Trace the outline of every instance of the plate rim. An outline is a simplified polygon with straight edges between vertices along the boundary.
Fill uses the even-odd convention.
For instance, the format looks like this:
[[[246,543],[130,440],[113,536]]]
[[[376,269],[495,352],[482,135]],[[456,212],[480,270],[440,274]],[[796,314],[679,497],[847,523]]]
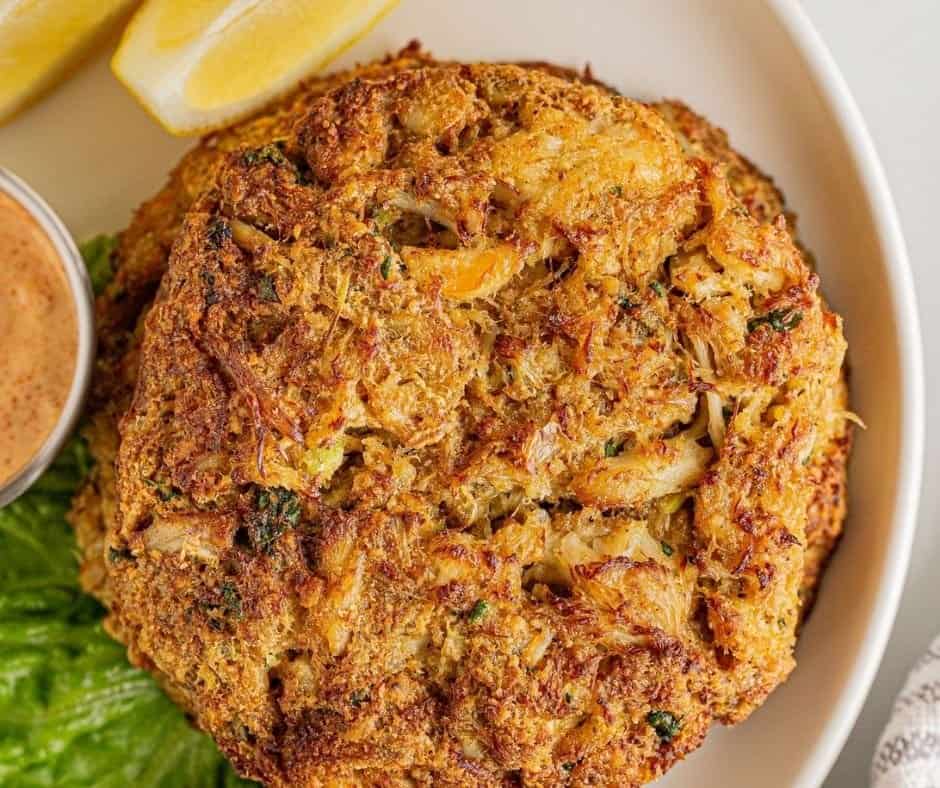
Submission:
[[[817,788],[823,783],[849,737],[874,682],[896,618],[908,569],[916,526],[923,471],[925,423],[925,393],[923,348],[912,273],[899,218],[883,168],[861,113],[831,53],[799,0],[764,0],[758,9],[774,19],[794,52],[806,67],[808,77],[829,113],[837,136],[845,147],[848,164],[858,179],[877,245],[878,262],[888,290],[883,300],[895,325],[894,348],[900,395],[898,448],[895,486],[886,518],[877,525],[885,529],[884,550],[871,570],[876,582],[861,625],[860,646],[846,659],[847,671],[838,677],[841,686],[816,738],[803,750],[792,788]],[[734,15],[734,2],[723,11]],[[197,140],[186,138],[187,148]]]
[[[899,461],[890,536],[883,556],[877,595],[868,620],[862,647],[856,655],[852,669],[821,737],[801,768],[794,788],[816,788],[826,778],[848,739],[872,686],[896,618],[909,565],[917,519],[923,471],[925,416],[925,387],[922,337],[911,266],[896,206],[883,167],[864,118],[830,50],[798,0],[765,0],[783,27],[806,64],[818,90],[833,113],[833,119],[848,149],[848,153],[861,182],[878,241],[889,290],[887,295],[897,327],[896,341],[902,393]]]

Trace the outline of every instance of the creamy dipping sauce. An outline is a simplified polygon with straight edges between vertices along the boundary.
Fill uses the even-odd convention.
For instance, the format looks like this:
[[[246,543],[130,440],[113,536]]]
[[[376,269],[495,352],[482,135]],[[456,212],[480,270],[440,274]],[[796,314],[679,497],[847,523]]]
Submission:
[[[0,191],[0,484],[8,480],[34,457],[57,422],[68,397],[75,369],[78,338],[76,314],[68,281],[55,248],[37,221],[14,199]]]

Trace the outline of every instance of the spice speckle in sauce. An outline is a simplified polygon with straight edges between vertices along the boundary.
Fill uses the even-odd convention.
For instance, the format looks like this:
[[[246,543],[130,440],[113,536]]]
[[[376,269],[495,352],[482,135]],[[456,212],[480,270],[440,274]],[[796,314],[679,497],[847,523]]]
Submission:
[[[6,194],[0,193],[0,485],[12,477],[36,454],[54,427],[67,400],[75,368],[78,338],[75,308],[67,279],[55,247],[35,219],[21,205]]]

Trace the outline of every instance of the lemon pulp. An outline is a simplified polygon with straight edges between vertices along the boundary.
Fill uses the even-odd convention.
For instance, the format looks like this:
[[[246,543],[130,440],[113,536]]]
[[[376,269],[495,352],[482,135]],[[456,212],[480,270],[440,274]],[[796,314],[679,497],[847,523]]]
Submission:
[[[135,16],[112,63],[115,73],[164,126],[175,133],[200,131],[226,124],[259,108],[325,64],[362,36],[397,0],[316,0],[302,3],[295,0],[203,0],[198,4],[182,0],[148,0]]]
[[[129,0],[2,0],[0,4],[0,121],[5,120],[49,88],[55,85],[90,47],[101,33],[132,4]]]

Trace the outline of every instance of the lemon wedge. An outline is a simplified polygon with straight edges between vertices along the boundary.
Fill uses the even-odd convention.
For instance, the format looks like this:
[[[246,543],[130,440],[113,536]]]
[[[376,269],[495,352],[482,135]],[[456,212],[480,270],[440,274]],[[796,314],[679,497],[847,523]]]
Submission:
[[[6,120],[45,91],[53,87],[88,50],[98,37],[132,4],[131,0],[0,0],[0,122]]]
[[[116,75],[166,129],[178,135],[199,132],[224,125],[252,112],[293,87],[301,79],[324,65],[365,34],[398,0],[216,0],[147,0],[131,20],[111,65]]]

